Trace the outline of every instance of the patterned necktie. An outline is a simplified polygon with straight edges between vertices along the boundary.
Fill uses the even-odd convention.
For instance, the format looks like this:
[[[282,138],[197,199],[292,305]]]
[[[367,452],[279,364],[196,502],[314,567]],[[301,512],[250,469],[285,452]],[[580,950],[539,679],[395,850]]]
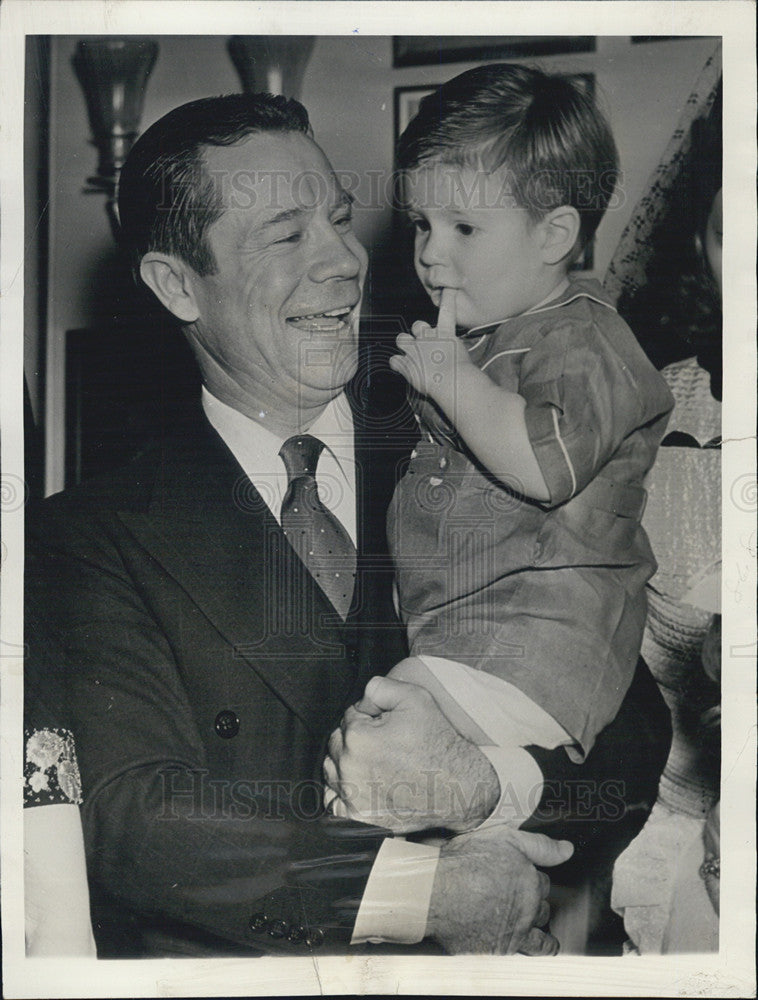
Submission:
[[[281,525],[287,540],[341,616],[346,619],[352,602],[356,571],[356,549],[342,524],[320,501],[315,475],[316,468],[324,443],[312,435],[302,434],[290,438],[282,445],[279,454],[284,462],[288,475],[288,486],[281,508]]]

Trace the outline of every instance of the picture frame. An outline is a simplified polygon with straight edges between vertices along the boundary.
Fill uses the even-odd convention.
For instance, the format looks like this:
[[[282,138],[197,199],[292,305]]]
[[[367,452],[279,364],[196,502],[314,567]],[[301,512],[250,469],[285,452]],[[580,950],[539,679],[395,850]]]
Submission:
[[[631,36],[631,44],[642,44],[652,42],[671,41],[686,40],[698,36],[678,35],[674,36],[652,35],[645,35],[643,36]]]
[[[421,101],[427,96],[435,91],[439,85],[420,84],[407,86],[396,87],[394,91],[394,140],[395,146],[400,136],[412,119],[418,112]],[[595,73],[571,73],[564,75],[569,79],[584,90],[588,96],[593,97],[595,92]],[[594,266],[594,240],[588,243],[581,256],[572,267],[572,271],[591,271]]]
[[[508,36],[404,36],[393,36],[393,66],[397,68],[444,63],[498,59],[502,58],[539,56],[594,51],[596,42],[593,35],[556,36],[540,35]]]

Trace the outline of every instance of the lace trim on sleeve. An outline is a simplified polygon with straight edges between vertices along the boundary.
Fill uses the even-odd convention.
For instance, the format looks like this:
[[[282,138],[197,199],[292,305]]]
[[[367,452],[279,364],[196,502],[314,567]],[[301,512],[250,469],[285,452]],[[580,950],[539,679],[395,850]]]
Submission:
[[[24,805],[29,806],[62,803],[71,803],[79,806],[82,802],[81,781],[73,735],[69,730],[60,728],[46,728],[25,732],[24,793]]]

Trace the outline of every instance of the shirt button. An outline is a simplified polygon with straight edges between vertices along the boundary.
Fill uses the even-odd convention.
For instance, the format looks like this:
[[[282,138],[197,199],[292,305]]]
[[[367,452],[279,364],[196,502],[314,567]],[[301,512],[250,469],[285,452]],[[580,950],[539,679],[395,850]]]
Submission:
[[[318,947],[323,943],[325,935],[322,929],[318,928],[315,928],[309,932],[305,942],[308,947],[314,948]]]
[[[223,739],[230,739],[234,737],[238,734],[240,727],[240,721],[236,713],[231,710],[222,710],[217,715],[215,719],[214,726],[216,732],[219,737]]]
[[[288,940],[293,943],[299,943],[305,939],[307,932],[305,927],[301,926],[293,926],[288,935]]]
[[[290,926],[287,921],[279,919],[272,922],[271,923],[268,930],[269,937],[280,939],[288,936],[290,930]]]

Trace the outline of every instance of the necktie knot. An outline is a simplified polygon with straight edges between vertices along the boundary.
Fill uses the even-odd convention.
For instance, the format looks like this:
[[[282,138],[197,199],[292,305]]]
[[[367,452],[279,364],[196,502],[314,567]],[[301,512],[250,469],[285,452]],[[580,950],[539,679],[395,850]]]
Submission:
[[[299,434],[291,437],[284,442],[280,450],[279,454],[283,461],[288,475],[288,482],[292,483],[294,479],[304,476],[315,476],[317,466],[320,455],[324,447],[324,443],[312,435],[306,434]]]

